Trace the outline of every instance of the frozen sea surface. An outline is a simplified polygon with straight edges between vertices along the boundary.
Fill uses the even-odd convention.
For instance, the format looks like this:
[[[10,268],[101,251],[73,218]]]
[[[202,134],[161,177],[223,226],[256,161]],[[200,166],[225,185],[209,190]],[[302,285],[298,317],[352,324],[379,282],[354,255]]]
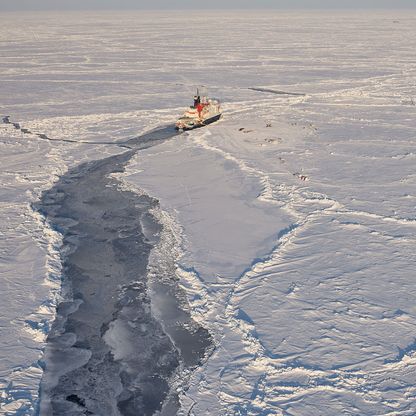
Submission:
[[[415,415],[416,391],[415,257],[416,205],[415,183],[416,17],[414,13],[227,13],[202,14],[163,13],[77,14],[2,14],[0,34],[1,114],[31,132],[27,134],[10,124],[0,124],[2,205],[0,275],[3,284],[0,351],[1,411],[6,415],[36,413],[42,368],[39,364],[60,296],[60,253],[62,237],[29,207],[66,172],[82,163],[127,151],[110,143],[125,141],[159,125],[172,122],[194,93],[193,86],[202,84],[224,101],[224,119],[217,124],[188,134],[138,153],[128,166],[126,175],[118,173],[125,189],[141,189],[161,202],[159,216],[171,238],[151,253],[149,293],[155,318],[162,318],[169,302],[159,295],[156,268],[170,254],[194,318],[212,333],[217,347],[206,363],[192,374],[179,394],[182,412],[197,415]],[[117,335],[108,338],[108,345],[117,345]]]

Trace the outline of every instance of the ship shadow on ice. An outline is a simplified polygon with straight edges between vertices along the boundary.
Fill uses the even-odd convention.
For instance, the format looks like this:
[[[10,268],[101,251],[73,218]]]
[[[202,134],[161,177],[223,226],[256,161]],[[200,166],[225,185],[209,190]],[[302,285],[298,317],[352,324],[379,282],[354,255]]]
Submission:
[[[57,315],[48,336],[47,345],[42,365],[45,369],[40,391],[41,399],[39,411],[41,415],[96,415],[117,416],[144,415],[176,415],[179,409],[178,390],[186,390],[186,378],[182,374],[200,365],[212,349],[212,340],[208,331],[192,320],[175,275],[175,263],[152,271],[161,281],[151,289],[163,311],[156,316],[152,310],[152,299],[148,289],[149,284],[148,267],[150,254],[158,243],[163,226],[153,216],[152,211],[159,208],[157,200],[143,193],[139,195],[130,191],[120,190],[119,183],[111,174],[124,171],[125,166],[137,152],[179,135],[172,126],[165,126],[124,142],[131,149],[120,154],[103,159],[81,164],[62,176],[51,189],[43,193],[40,202],[33,205],[63,237],[62,261],[63,273],[61,301],[57,308]]]
[[[133,149],[144,149],[156,145],[176,136],[182,134],[175,129],[175,124],[170,124],[152,130],[139,136],[129,139],[125,141],[116,142],[115,144],[122,144],[129,147]]]

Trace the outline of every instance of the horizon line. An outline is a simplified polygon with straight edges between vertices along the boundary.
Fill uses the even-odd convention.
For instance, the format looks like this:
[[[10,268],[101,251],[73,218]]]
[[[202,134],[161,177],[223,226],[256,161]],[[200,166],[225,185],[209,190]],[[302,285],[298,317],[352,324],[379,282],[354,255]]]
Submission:
[[[294,7],[289,8],[281,7],[263,7],[257,8],[251,7],[229,8],[177,8],[173,9],[167,8],[113,8],[109,7],[97,8],[66,8],[62,9],[52,8],[22,9],[0,9],[0,13],[3,12],[40,12],[53,11],[60,12],[83,11],[93,12],[106,11],[117,12],[140,11],[159,12],[163,11],[168,12],[181,12],[185,11],[194,12],[200,12],[215,11],[219,12],[230,11],[299,11],[306,11],[310,12],[319,11],[340,11],[338,12],[352,11],[412,11],[416,12],[416,7],[364,7],[327,8],[319,7],[310,8]]]

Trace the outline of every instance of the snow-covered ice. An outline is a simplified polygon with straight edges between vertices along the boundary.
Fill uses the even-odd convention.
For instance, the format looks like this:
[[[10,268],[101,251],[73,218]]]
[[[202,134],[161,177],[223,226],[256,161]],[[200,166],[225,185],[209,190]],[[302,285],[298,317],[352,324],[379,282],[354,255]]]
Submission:
[[[416,411],[416,326],[415,321],[416,163],[416,60],[416,15],[412,13],[212,13],[197,13],[1,14],[1,113],[32,133],[24,133],[10,124],[0,124],[2,206],[0,271],[2,304],[0,352],[1,406],[2,414],[36,414],[41,367],[39,363],[59,295],[60,271],[60,236],[29,206],[65,172],[83,161],[102,158],[124,150],[110,143],[126,140],[157,126],[172,123],[193,95],[193,86],[202,84],[223,101],[224,118],[218,123],[180,136],[139,153],[121,177],[127,188],[139,187],[161,201],[161,219],[171,231],[178,247],[177,274],[188,298],[194,318],[211,331],[217,347],[205,364],[194,372],[182,397],[183,411],[196,415],[414,415]]]

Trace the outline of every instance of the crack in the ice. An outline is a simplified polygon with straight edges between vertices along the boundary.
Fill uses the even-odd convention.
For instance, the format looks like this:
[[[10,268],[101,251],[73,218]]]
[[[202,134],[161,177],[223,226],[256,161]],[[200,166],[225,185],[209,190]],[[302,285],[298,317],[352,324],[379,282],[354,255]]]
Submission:
[[[294,96],[306,96],[306,94],[302,93],[287,92],[279,90],[272,89],[270,88],[255,87],[251,87],[247,89],[253,91],[266,93],[279,95]]]
[[[31,139],[36,138],[47,141],[52,142],[58,142],[76,144],[87,144],[92,145],[111,146],[115,146],[128,149],[133,149],[135,145],[130,145],[128,144],[140,138],[141,136],[123,140],[124,141],[111,141],[113,142],[97,141],[78,140],[70,139],[58,139],[50,138],[46,133],[41,133],[33,132],[27,128],[22,128],[20,123],[10,121],[10,116],[6,116],[2,117],[2,123],[13,125],[15,129],[21,131],[21,133]],[[36,137],[30,137],[34,135]]]

